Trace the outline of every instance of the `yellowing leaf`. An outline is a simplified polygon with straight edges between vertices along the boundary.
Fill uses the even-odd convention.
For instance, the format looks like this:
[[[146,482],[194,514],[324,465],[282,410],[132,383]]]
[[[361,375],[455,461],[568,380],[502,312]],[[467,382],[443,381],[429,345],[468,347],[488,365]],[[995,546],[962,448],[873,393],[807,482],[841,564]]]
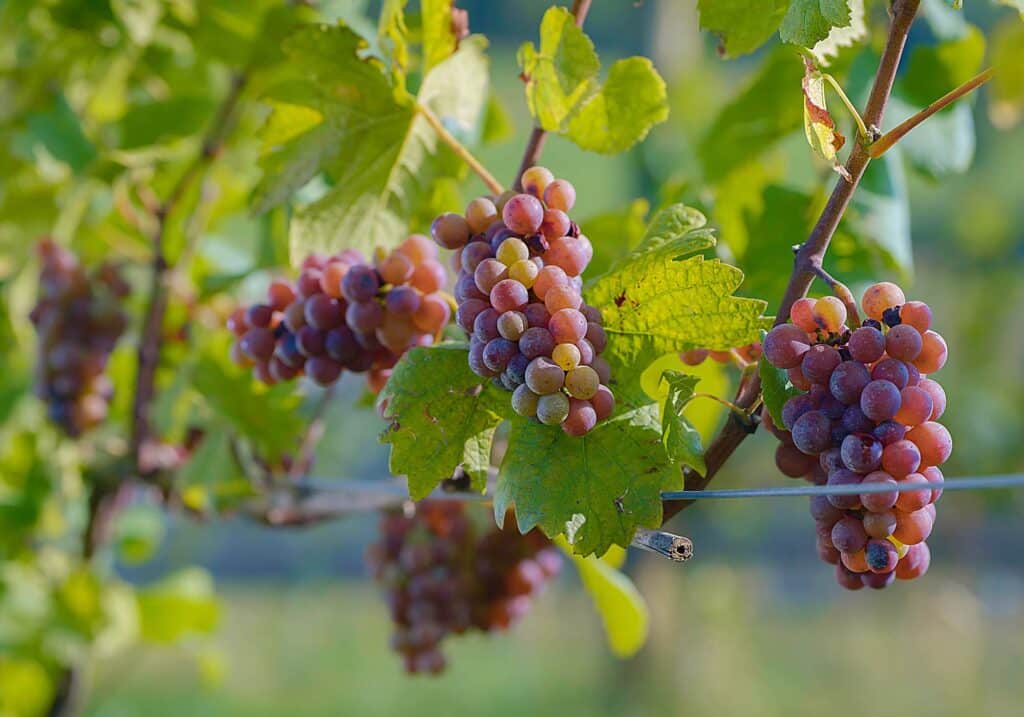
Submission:
[[[457,49],[458,41],[453,30],[452,8],[454,4],[453,0],[422,0],[421,6],[423,41],[423,55],[424,69],[428,71],[436,65],[448,58]]]
[[[804,101],[804,122],[805,136],[812,149],[818,154],[838,168],[837,153],[845,143],[845,137],[837,131],[835,124],[827,109],[825,95],[825,81],[821,72],[809,61],[805,60],[805,75],[802,82]]]
[[[617,657],[625,659],[637,653],[646,642],[649,632],[649,611],[645,600],[630,578],[618,570],[625,561],[625,549],[613,546],[601,559],[594,556],[583,557],[573,554],[564,539],[558,539],[558,545],[571,554],[583,585],[593,601],[594,606],[601,618],[609,648]]]

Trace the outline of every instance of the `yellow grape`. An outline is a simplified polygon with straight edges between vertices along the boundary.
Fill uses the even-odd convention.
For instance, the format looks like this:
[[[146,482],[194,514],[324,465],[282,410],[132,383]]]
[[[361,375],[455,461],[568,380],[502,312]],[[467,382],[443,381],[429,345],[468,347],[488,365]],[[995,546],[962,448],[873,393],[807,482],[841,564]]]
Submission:
[[[552,352],[552,359],[563,371],[571,371],[579,367],[581,356],[579,349],[575,344],[569,343],[563,343],[555,346]]]
[[[508,273],[509,278],[518,281],[528,289],[533,287],[540,270],[534,262],[528,259],[517,261],[509,266]]]

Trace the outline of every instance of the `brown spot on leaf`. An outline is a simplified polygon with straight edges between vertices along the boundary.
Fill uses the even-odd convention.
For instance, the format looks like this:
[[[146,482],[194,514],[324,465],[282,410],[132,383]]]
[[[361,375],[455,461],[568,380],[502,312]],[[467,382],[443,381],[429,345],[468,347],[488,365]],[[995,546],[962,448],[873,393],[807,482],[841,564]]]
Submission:
[[[429,410],[429,405],[425,403],[424,408],[424,416],[432,423],[437,423],[438,419],[431,414]]]
[[[615,297],[614,302],[620,309],[627,299],[625,291],[622,291],[619,295]]]

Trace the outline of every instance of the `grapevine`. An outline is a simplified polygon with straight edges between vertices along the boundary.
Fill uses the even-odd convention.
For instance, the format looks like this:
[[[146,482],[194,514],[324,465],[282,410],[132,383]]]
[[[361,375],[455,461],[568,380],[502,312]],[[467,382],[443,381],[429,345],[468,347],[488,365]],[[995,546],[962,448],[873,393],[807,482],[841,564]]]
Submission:
[[[939,467],[952,453],[951,435],[938,421],[946,407],[946,395],[940,384],[927,376],[943,368],[948,350],[941,335],[932,330],[932,310],[921,301],[907,301],[901,288],[886,281],[867,288],[860,303],[867,319],[851,330],[846,306],[835,297],[799,299],[789,312],[790,322],[777,325],[764,339],[764,356],[774,367],[784,370],[797,392],[781,408],[782,426],[769,425],[781,441],[775,456],[778,469],[788,476],[827,485],[939,483],[944,479]],[[836,566],[837,582],[847,589],[884,588],[895,579],[916,579],[929,569],[930,555],[926,541],[936,516],[934,504],[942,490],[926,490],[812,498],[810,509],[815,522],[819,557]]]
[[[303,374],[322,387],[336,383],[345,370],[366,374],[370,391],[379,393],[398,358],[410,347],[431,345],[450,320],[451,308],[443,291],[448,274],[437,258],[436,248],[425,236],[413,234],[392,252],[378,252],[374,263],[368,263],[359,253],[349,249],[328,257],[313,254],[304,260],[300,274],[294,282],[278,279],[268,285],[266,302],[235,310],[228,320],[228,327],[237,338],[231,349],[232,359],[241,366],[252,366],[255,378],[267,384],[289,381]]]
[[[511,404],[516,413],[548,425],[560,425],[568,435],[583,436],[614,412],[615,399],[609,387],[611,369],[600,355],[608,343],[599,310],[582,302],[582,274],[594,253],[590,242],[568,215],[577,197],[572,183],[557,178],[545,167],[529,167],[522,175],[523,193],[507,192],[498,197],[480,197],[470,202],[463,215],[449,213],[438,216],[430,230],[438,245],[456,251],[453,261],[459,272],[455,287],[456,323],[470,335],[469,366],[476,373],[512,393]]]
[[[406,672],[436,674],[443,671],[447,662],[439,646],[446,636],[474,630],[489,632],[505,630],[526,614],[533,599],[560,570],[561,560],[557,551],[538,530],[523,534],[511,527],[478,529],[465,503],[427,500],[418,504],[409,515],[399,512],[383,512],[378,523],[379,538],[367,551],[367,564],[385,596],[395,626],[391,646],[402,656]],[[505,524],[515,525],[510,518]]]
[[[39,278],[39,298],[30,316],[38,338],[39,360],[37,364],[36,389],[38,397],[47,402],[49,418],[70,436],[77,436],[101,423],[106,418],[114,387],[105,372],[109,357],[126,327],[128,321],[120,302],[132,291],[114,264],[103,263],[90,273],[81,266],[74,254],[47,238],[38,244],[37,249],[42,265]]]

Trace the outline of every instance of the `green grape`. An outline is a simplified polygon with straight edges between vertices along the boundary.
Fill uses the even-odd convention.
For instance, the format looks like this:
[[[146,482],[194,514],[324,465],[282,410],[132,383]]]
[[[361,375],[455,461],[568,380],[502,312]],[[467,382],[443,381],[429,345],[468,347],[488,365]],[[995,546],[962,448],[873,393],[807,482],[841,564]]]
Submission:
[[[542,395],[538,398],[536,410],[536,414],[541,423],[548,425],[557,425],[562,423],[566,419],[569,414],[570,406],[569,398],[560,392],[556,392],[545,395]]]

